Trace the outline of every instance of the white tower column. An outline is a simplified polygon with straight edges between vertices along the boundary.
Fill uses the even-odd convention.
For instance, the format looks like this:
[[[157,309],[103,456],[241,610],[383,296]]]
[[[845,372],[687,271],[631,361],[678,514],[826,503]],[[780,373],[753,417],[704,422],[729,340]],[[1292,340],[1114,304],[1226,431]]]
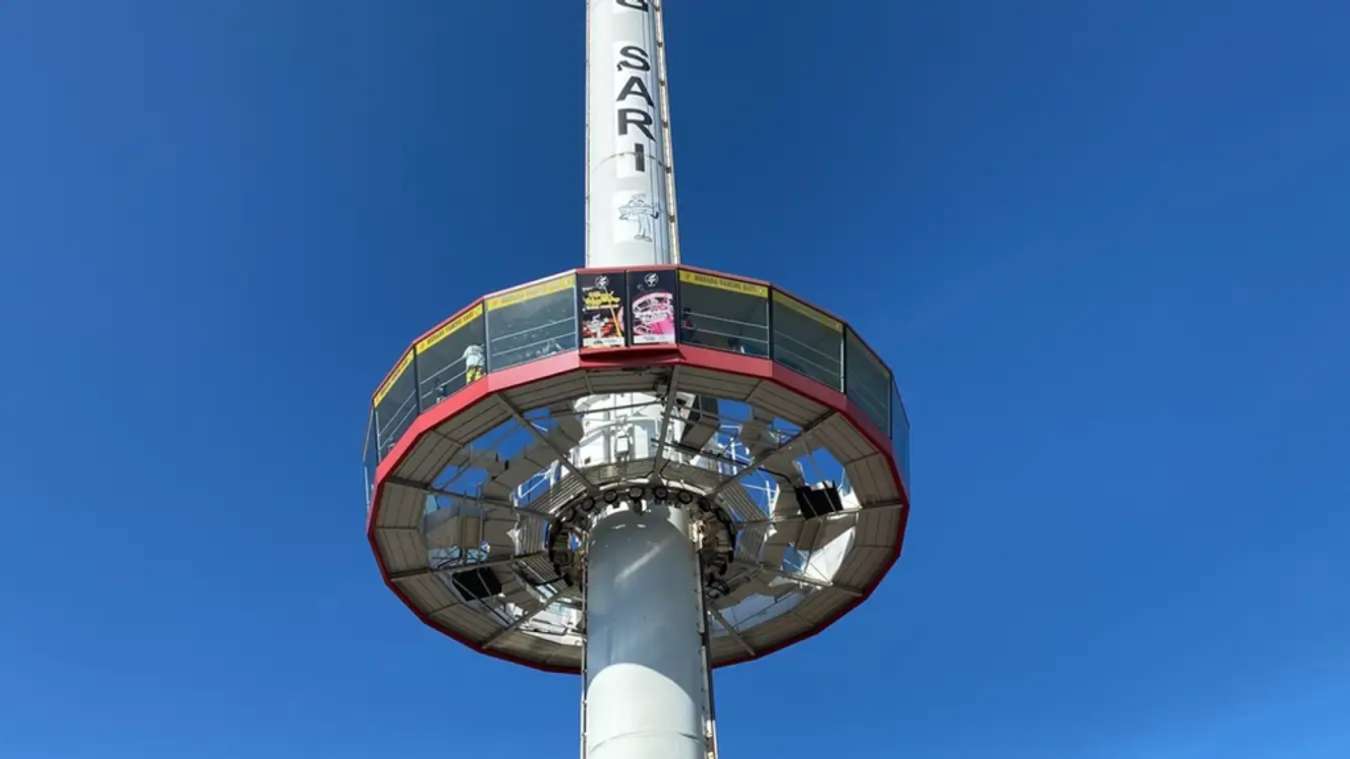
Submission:
[[[703,638],[702,583],[687,513],[682,508],[647,501],[640,513],[624,505],[599,515],[589,534],[586,574],[586,635],[583,748],[587,759],[707,759],[709,752],[705,729],[710,703]],[[666,265],[679,262],[664,46],[660,0],[587,0],[586,265],[591,268]],[[635,394],[588,401],[582,448],[591,464],[649,457],[660,421],[659,408],[599,414],[606,406],[643,397]]]
[[[678,236],[675,222],[674,189],[660,0],[587,0],[587,222],[586,265],[591,267],[656,265],[678,263]]]
[[[585,724],[585,759],[707,759],[705,731],[706,677],[701,628],[701,578],[686,511],[678,507],[648,502],[642,514],[621,507],[600,516],[591,531],[587,562]]]

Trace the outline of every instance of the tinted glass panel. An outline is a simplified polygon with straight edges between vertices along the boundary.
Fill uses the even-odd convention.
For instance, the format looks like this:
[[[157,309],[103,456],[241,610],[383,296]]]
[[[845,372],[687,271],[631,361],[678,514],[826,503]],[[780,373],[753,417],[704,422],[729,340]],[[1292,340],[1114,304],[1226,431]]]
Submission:
[[[631,344],[636,345],[674,344],[676,337],[676,272],[672,270],[657,271],[630,271],[628,276],[629,288],[629,302],[631,310]]]
[[[613,273],[587,274],[578,275],[577,295],[581,340],[580,344],[583,349],[623,347],[626,342],[627,325],[625,317],[627,309],[625,300],[627,284],[625,274],[621,272]]]
[[[375,422],[373,412],[368,417],[366,439],[363,448],[363,460],[366,490],[366,502],[368,507],[373,495],[373,489],[378,461],[378,447],[375,437]]]
[[[681,269],[679,273],[680,287],[680,335],[683,342],[756,356],[768,356],[768,288],[760,285]]]
[[[417,343],[417,376],[421,409],[428,409],[466,385],[484,376],[486,369],[483,306],[479,304],[451,320]]]
[[[909,486],[909,424],[902,401],[897,387],[893,384],[891,408],[892,416],[892,443],[894,455],[907,489]]]
[[[576,295],[574,291],[575,275],[568,275],[489,298],[487,302],[488,365],[491,372],[565,351],[577,349]]]
[[[410,350],[401,360],[377,392],[374,399],[375,430],[380,459],[385,456],[417,415],[418,411],[414,374],[412,367],[414,353]]]
[[[850,401],[859,406],[864,413],[884,435],[890,432],[890,402],[892,382],[889,370],[862,342],[852,331],[848,329],[846,344],[846,365],[847,395]]]
[[[773,294],[773,357],[781,364],[838,390],[843,390],[843,326],[841,322],[793,298],[775,290]]]

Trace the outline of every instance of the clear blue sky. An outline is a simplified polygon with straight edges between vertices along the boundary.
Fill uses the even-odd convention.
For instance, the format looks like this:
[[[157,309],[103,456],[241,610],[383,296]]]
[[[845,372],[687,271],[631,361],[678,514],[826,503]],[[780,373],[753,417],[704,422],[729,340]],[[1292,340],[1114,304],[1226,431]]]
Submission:
[[[852,319],[898,370],[913,422],[914,507],[905,556],[872,599],[824,635],[758,662],[719,672],[724,756],[1157,758],[1350,757],[1350,493],[1346,465],[1350,377],[1350,7],[1341,0],[1274,2],[794,2],[670,0],[671,73],[686,261],[774,280]],[[574,756],[578,683],[476,656],[419,624],[381,584],[362,533],[360,454],[367,396],[407,340],[478,294],[582,262],[582,2],[457,0],[180,2],[17,0],[0,6],[0,300],[8,378],[0,395],[6,531],[0,566],[0,756],[21,758]]]

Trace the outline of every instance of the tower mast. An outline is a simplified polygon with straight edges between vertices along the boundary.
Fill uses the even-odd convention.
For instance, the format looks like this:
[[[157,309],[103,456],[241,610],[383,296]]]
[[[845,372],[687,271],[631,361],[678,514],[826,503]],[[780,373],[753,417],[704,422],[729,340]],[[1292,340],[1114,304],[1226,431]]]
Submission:
[[[662,9],[656,0],[587,0],[587,67],[586,266],[593,267],[676,264],[679,256]]]
[[[674,503],[641,498],[624,507],[603,510],[590,533],[585,587],[587,643],[583,671],[583,756],[587,759],[659,758],[664,759],[706,759],[712,739],[711,693],[704,638],[701,574],[687,510]],[[671,265],[679,261],[674,208],[674,185],[661,9],[656,0],[587,0],[587,268]],[[585,412],[581,451],[599,461],[616,449],[614,430],[620,427],[641,447],[656,450],[652,437],[661,425],[661,405],[654,396],[634,394],[580,402],[578,409]],[[645,399],[651,406],[626,413],[615,410]],[[616,426],[620,414],[629,418],[629,424]]]

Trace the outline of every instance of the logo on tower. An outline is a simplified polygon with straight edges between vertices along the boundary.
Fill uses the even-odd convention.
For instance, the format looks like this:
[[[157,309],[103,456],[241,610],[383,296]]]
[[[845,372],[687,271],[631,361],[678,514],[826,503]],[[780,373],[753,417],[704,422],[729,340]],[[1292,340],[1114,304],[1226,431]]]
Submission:
[[[654,240],[656,226],[655,221],[660,215],[660,209],[651,203],[645,194],[636,194],[626,203],[618,208],[620,220],[634,222],[637,227],[637,231],[633,239],[650,242]]]

